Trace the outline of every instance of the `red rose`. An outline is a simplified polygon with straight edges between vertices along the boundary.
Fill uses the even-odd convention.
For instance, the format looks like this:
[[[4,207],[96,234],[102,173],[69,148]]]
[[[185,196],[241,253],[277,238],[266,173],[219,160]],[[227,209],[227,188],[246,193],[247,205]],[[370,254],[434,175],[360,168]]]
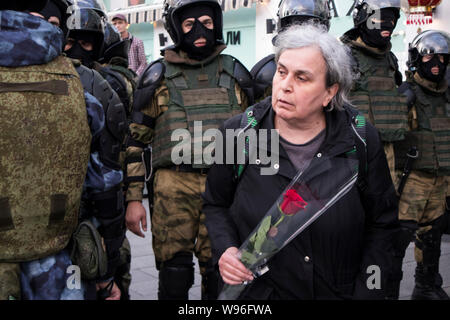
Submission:
[[[280,207],[281,211],[286,215],[293,215],[297,213],[298,211],[302,210],[306,207],[307,203],[302,198],[294,189],[289,189],[284,195],[283,201]]]

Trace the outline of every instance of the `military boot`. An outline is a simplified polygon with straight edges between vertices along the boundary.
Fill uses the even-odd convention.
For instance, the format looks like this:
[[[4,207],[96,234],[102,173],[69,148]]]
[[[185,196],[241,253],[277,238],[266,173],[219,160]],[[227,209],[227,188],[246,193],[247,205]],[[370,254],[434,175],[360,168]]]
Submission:
[[[217,300],[219,292],[219,287],[220,275],[218,271],[212,266],[212,262],[210,261],[204,263],[200,262],[199,264],[202,275],[201,296],[201,300]]]
[[[439,273],[439,266],[441,235],[439,228],[436,228],[417,236],[416,243],[416,249],[422,249],[422,261],[417,263],[415,274],[415,285],[411,299],[414,300],[450,300],[450,298],[442,288],[442,279]]]
[[[450,300],[450,299],[446,292],[441,288],[442,282],[438,284],[440,282],[435,280],[440,277],[437,266],[430,266],[424,267],[423,263],[418,263],[416,268],[415,281],[415,286],[412,295],[411,299],[414,300]]]

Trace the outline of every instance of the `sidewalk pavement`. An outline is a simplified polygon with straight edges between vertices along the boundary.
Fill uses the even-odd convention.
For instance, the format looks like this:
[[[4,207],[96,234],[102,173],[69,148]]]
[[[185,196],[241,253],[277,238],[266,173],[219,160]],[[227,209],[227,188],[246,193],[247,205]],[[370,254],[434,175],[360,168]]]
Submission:
[[[131,268],[132,280],[130,288],[130,298],[133,300],[157,300],[158,280],[158,272],[155,267],[155,263],[151,240],[150,222],[148,214],[148,202],[146,198],[143,203],[147,210],[147,220],[149,229],[145,234],[145,238],[141,238],[128,231],[127,236],[130,242],[132,259],[131,262]],[[408,247],[403,264],[403,268],[404,276],[400,288],[400,300],[409,300],[414,287],[414,272],[415,268],[414,251],[414,246],[412,242]],[[446,292],[450,295],[450,235],[444,235],[442,241],[441,247],[440,270],[443,280],[443,286]],[[195,259],[195,277],[194,284],[189,292],[189,300],[201,300],[201,278],[197,262]]]

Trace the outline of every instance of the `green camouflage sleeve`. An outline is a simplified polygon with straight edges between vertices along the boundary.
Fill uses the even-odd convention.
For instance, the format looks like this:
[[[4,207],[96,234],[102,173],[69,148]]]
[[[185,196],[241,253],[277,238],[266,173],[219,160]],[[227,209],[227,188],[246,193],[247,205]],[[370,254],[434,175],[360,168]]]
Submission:
[[[145,166],[142,160],[142,153],[144,148],[153,141],[154,128],[143,125],[144,124],[130,123],[130,137],[126,152],[127,173],[128,187],[126,197],[126,201],[142,201],[143,195],[145,171]],[[163,112],[167,109],[168,99],[168,89],[163,83],[155,92],[154,97],[147,107],[143,108],[141,111],[146,115],[153,118],[157,118]]]

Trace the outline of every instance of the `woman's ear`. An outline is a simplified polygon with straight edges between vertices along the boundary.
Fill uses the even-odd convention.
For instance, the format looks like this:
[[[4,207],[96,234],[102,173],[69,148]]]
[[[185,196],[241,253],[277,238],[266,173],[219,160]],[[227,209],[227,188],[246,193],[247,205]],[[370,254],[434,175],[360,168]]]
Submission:
[[[339,84],[336,83],[331,86],[327,88],[326,89],[326,94],[323,103],[323,107],[327,107],[333,98],[337,93],[339,89]]]

